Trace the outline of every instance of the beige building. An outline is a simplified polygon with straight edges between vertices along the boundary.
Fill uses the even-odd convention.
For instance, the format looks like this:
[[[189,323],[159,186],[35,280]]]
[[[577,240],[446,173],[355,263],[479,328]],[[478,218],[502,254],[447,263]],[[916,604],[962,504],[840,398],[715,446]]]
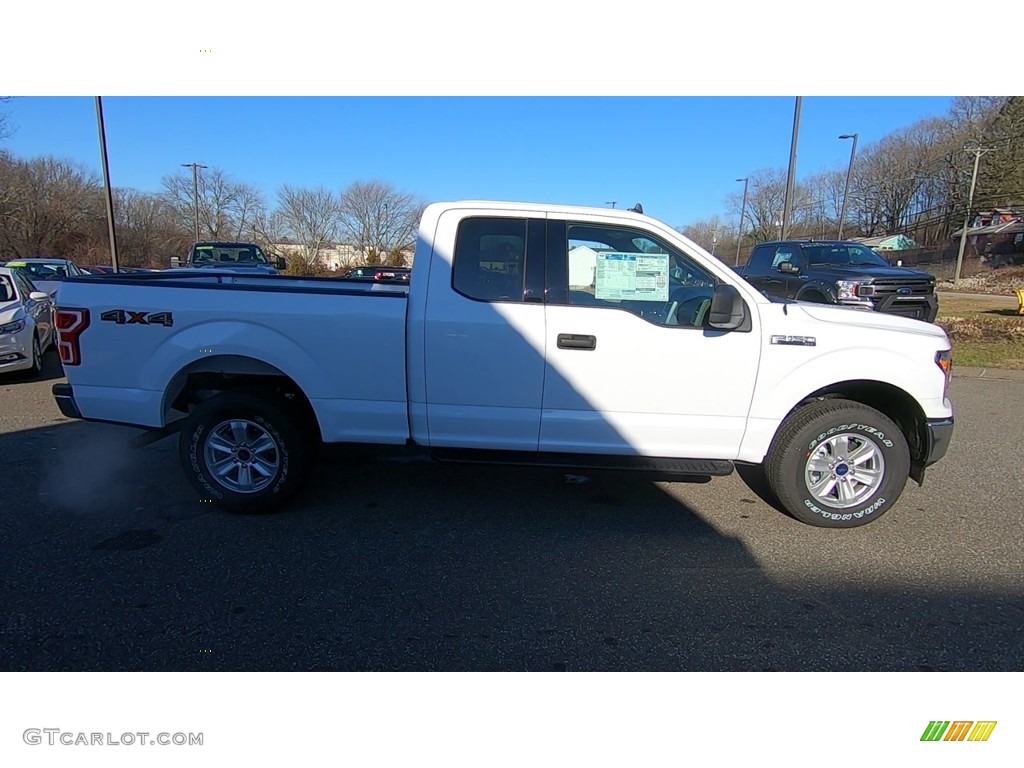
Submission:
[[[327,269],[333,271],[344,271],[366,263],[366,256],[365,252],[352,245],[344,244],[337,244],[320,249],[318,262]],[[301,245],[289,243],[274,243],[272,248],[283,255],[286,259],[291,255],[302,254],[305,249]],[[413,261],[414,248],[406,248],[401,252],[405,260],[405,266],[411,266]]]

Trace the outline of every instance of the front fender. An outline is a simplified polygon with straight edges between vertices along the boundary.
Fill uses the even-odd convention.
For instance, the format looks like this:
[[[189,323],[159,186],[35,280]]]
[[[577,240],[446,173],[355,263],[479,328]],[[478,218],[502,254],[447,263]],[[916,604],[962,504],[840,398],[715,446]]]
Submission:
[[[741,445],[739,460],[758,463],[762,461],[780,424],[791,411],[811,394],[848,382],[875,382],[900,389],[917,402],[927,418],[945,418],[953,414],[944,392],[945,376],[927,356],[934,353],[923,350],[918,354],[901,353],[863,343],[817,355],[796,363],[794,357],[809,348],[772,346],[761,356],[763,361],[751,407],[747,430]]]

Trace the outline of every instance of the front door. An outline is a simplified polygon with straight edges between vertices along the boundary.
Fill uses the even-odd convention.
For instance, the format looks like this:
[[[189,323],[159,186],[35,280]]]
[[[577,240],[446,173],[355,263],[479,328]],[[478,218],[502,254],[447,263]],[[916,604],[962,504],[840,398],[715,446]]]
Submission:
[[[601,453],[684,458],[735,459],[745,429],[760,353],[760,335],[756,315],[749,331],[720,332],[707,327],[707,318],[716,279],[685,253],[639,228],[569,222],[560,253],[550,244],[548,259],[561,259],[566,267],[552,271],[566,276],[566,291],[549,285],[545,341],[546,367],[540,441],[541,451]]]

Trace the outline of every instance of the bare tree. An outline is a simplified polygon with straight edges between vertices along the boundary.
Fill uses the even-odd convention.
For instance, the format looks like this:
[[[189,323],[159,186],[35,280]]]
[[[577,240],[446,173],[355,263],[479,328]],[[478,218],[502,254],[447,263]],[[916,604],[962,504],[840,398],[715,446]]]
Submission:
[[[786,170],[776,169],[760,169],[749,175],[748,197],[745,217],[749,225],[749,230],[745,230],[755,242],[762,242],[774,239],[778,236],[777,222],[781,222],[785,198]],[[736,192],[726,199],[732,213],[738,218],[741,209],[742,195]]]
[[[732,233],[723,225],[719,216],[715,215],[709,218],[696,221],[676,229],[682,234],[708,251],[720,255],[725,242],[729,239],[735,248],[735,241]]]
[[[46,157],[18,161],[7,155],[0,158],[0,217],[0,251],[7,255],[24,257],[41,256],[74,256],[102,231],[103,213],[99,181],[92,172],[72,162]]]
[[[313,274],[320,270],[321,252],[328,246],[336,242],[341,228],[341,206],[337,195],[323,188],[313,189],[283,185],[278,192],[277,224],[280,228],[280,233],[288,237],[300,247],[297,265],[293,257],[290,267],[301,274]]]
[[[199,174],[198,181],[199,203],[199,224],[200,236],[212,240],[237,240],[246,232],[251,231],[255,215],[263,206],[262,194],[254,187],[233,180],[227,173],[218,168],[212,168]],[[192,174],[177,174],[164,177],[162,181],[165,199],[177,213],[181,225],[194,230],[195,206]]]
[[[115,224],[117,228],[119,261],[126,266],[152,266],[163,267],[168,264],[172,255],[185,255],[193,237],[192,233],[182,225],[177,214],[162,196],[125,189],[115,191]]]
[[[3,140],[13,135],[14,131],[14,127],[8,114],[0,110],[0,140]],[[10,97],[0,97],[0,106],[10,101]]]
[[[1006,100],[991,118],[979,142],[993,150],[983,158],[978,180],[978,198],[988,207],[1021,207],[1024,202],[1024,97],[1014,96]]]
[[[402,264],[401,251],[414,242],[419,220],[426,204],[419,198],[407,193],[399,192],[386,182],[374,180],[366,182],[357,181],[350,185],[341,195],[341,205],[344,236],[349,243],[364,253],[366,262],[370,264],[381,263]]]

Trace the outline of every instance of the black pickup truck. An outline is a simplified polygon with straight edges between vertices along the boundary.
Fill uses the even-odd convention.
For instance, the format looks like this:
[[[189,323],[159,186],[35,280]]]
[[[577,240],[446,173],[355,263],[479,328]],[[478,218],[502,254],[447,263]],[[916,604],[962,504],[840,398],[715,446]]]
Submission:
[[[924,272],[892,265],[868,247],[855,242],[841,241],[802,241],[790,240],[764,243],[754,248],[747,265],[734,268],[741,276],[768,296],[786,299],[851,306],[933,322],[938,310],[934,276]]]

